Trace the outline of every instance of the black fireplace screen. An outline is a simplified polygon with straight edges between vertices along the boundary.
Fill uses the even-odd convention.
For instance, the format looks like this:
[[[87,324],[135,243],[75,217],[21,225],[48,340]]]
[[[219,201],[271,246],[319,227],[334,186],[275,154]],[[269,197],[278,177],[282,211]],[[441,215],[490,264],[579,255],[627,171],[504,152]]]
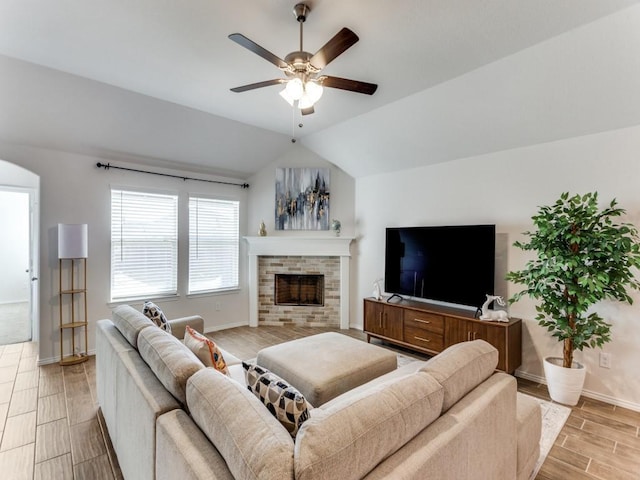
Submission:
[[[324,275],[308,274],[275,274],[275,305],[311,306],[324,306]]]

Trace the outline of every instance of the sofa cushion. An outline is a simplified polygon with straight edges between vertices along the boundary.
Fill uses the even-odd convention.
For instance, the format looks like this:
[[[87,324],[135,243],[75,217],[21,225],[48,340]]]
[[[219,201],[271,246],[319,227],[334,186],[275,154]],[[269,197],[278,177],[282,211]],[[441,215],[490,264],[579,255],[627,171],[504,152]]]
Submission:
[[[202,363],[180,340],[160,329],[154,328],[144,328],[138,336],[138,348],[140,355],[167,390],[182,404],[186,403],[185,389],[188,378],[197,371],[204,368]]]
[[[192,420],[183,410],[174,410],[159,417],[156,424],[156,451],[160,453],[156,455],[156,480],[234,480],[223,458]]]
[[[542,419],[540,403],[532,397],[517,392],[517,401],[517,476],[517,480],[528,479],[539,456],[540,448],[540,441],[542,425]]]
[[[142,329],[149,327],[154,325],[153,322],[140,312],[129,305],[119,305],[112,310],[112,320],[116,327],[120,332],[133,347],[137,349],[137,343],[138,335]]]
[[[251,392],[237,382],[211,368],[207,368],[193,375],[187,383],[187,403],[193,419],[207,437],[221,454],[234,478],[250,480],[265,479],[293,479],[293,440],[288,433]]]
[[[171,326],[162,310],[154,303],[150,301],[146,301],[143,305],[142,313],[154,323],[155,325],[169,333],[171,333]]]
[[[346,393],[326,406],[322,406],[311,411],[310,419],[303,424],[297,436],[294,457],[296,479],[303,480],[337,478],[342,480],[362,478],[379,463],[400,448],[439,416],[442,408],[443,388],[431,377],[419,371],[402,377],[393,379],[352,395]]]
[[[243,362],[243,367],[246,373],[246,384],[248,388],[266,407],[271,414],[285,427],[292,437],[295,437],[302,423],[309,418],[309,406],[303,395],[296,389],[288,384],[282,379],[268,370],[257,365]]]
[[[474,340],[453,345],[428,361],[420,370],[429,374],[439,382],[444,388],[444,400],[441,412],[445,412],[461,398],[482,382],[492,375],[497,365],[498,359],[498,351],[490,344],[482,340]]]
[[[211,367],[228,376],[229,372],[225,361],[224,356],[216,344],[210,339],[204,335],[198,332],[189,326],[186,326],[183,342],[198,358],[206,367]]]

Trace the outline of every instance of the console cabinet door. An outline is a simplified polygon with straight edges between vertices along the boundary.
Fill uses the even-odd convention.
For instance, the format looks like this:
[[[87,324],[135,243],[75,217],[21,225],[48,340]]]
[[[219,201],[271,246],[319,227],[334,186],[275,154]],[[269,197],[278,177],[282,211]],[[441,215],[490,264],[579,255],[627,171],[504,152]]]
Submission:
[[[376,302],[365,300],[364,305],[364,331],[377,335],[384,335],[383,322],[383,311],[384,305]]]
[[[510,371],[508,368],[506,354],[507,330],[501,326],[497,326],[490,323],[483,323],[476,321],[471,321],[455,318],[448,318],[446,324],[446,333],[445,335],[447,347],[461,342],[481,339],[488,342],[498,350],[499,354],[499,358],[497,368],[504,371]]]
[[[403,321],[404,309],[402,308],[389,305],[383,305],[383,326],[384,336],[393,339],[402,340],[403,336]]]
[[[476,322],[456,318],[446,317],[445,337],[446,341],[445,342],[446,347],[462,342],[480,339],[486,340],[486,326]]]
[[[384,304],[372,301],[365,300],[364,307],[364,330],[369,333],[401,341],[403,334],[403,309],[399,307]]]

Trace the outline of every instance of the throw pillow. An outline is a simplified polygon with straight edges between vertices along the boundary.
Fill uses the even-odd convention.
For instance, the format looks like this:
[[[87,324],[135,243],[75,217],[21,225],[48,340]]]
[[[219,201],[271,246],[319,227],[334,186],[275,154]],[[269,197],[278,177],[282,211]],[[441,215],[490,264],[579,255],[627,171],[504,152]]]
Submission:
[[[162,311],[154,302],[146,301],[143,305],[143,314],[149,318],[152,321],[160,328],[168,333],[171,333],[171,327],[166,317]]]
[[[226,375],[230,375],[222,353],[214,341],[196,331],[191,326],[186,326],[185,332],[184,343],[202,362],[206,367],[212,367],[217,370]]]
[[[242,362],[245,373],[247,386],[250,391],[255,394],[271,413],[287,430],[294,439],[303,422],[309,418],[309,404],[299,391],[268,370],[257,365]]]

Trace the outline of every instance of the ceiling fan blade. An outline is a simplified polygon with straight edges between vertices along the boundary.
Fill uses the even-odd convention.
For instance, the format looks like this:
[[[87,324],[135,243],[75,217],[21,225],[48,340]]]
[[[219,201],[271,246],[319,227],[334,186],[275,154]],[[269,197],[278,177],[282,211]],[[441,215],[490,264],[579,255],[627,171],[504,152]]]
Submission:
[[[313,114],[314,112],[314,108],[312,105],[311,107],[304,109],[300,109],[302,115],[306,115]]]
[[[331,76],[323,76],[318,79],[323,87],[327,87],[341,89],[369,95],[374,94],[379,85],[370,83]]]
[[[357,42],[359,38],[354,32],[347,28],[343,28],[321,48],[313,55],[309,61],[311,65],[319,70],[323,69],[327,65],[345,51]]]
[[[234,92],[239,93],[259,88],[280,84],[287,81],[284,79],[274,79],[272,80],[254,83],[238,87],[233,88],[229,89]]]
[[[289,65],[283,60],[243,35],[239,33],[233,33],[228,36],[228,38],[263,58],[281,69],[286,69]]]

